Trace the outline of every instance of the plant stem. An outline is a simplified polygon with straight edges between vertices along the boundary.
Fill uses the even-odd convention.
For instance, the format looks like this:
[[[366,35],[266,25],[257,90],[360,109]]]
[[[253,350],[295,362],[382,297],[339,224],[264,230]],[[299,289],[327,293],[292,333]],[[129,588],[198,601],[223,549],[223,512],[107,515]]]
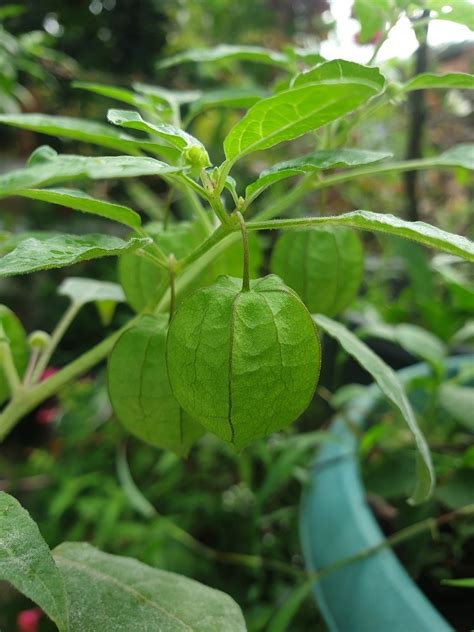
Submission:
[[[32,382],[34,383],[41,379],[42,374],[46,368],[56,348],[67,330],[79,311],[83,307],[83,302],[72,302],[66,310],[53,331],[49,342],[42,353],[32,374]]]
[[[169,266],[168,264],[169,280],[170,295],[169,316],[169,324],[171,321],[174,313],[176,300],[175,281],[175,271],[176,261],[175,257],[172,253],[168,258]]]
[[[31,350],[30,355],[25,373],[23,379],[23,385],[27,387],[30,383],[32,379],[34,369],[35,369],[38,359],[41,354],[41,350],[36,347]]]
[[[246,292],[250,290],[249,260],[249,254],[248,235],[244,218],[240,212],[237,212],[236,215],[239,221],[241,232],[242,237],[243,255],[243,271],[242,275],[243,279],[242,284],[242,292]]]
[[[7,338],[3,338],[0,342],[0,362],[11,392],[13,396],[21,387],[21,382],[13,358],[10,344]]]

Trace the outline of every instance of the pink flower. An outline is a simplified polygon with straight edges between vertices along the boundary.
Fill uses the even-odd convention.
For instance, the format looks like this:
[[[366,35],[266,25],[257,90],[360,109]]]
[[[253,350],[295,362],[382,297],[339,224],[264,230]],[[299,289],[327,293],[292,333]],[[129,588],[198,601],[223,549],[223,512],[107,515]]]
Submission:
[[[54,422],[58,415],[59,411],[57,406],[52,405],[50,406],[43,406],[36,411],[35,418],[39,424],[46,425]]]
[[[45,380],[52,376],[58,372],[58,369],[57,369],[53,367],[47,367],[44,371],[41,376],[41,381]]]
[[[39,621],[43,613],[39,608],[32,608],[34,609],[24,610],[19,613],[16,620],[17,632],[38,632],[39,628]]]

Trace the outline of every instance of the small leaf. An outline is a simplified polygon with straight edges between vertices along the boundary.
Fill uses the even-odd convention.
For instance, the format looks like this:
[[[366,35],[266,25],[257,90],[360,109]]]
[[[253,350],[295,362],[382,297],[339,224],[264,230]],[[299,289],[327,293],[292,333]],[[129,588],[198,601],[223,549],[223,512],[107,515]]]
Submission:
[[[41,535],[37,526],[26,510],[22,508],[16,499],[4,492],[0,492],[0,579],[7,581],[23,594],[40,606],[45,613],[54,621],[60,630],[65,632],[69,630],[66,595],[62,578],[46,544]]]
[[[270,185],[281,180],[306,173],[326,169],[330,169],[343,166],[351,167],[374,163],[385,159],[393,155],[386,152],[379,152],[356,149],[344,148],[335,150],[320,150],[304,156],[291,160],[275,164],[271,168],[264,170],[256,181],[247,186],[246,191],[246,196],[249,196],[268,187]]]
[[[418,75],[403,85],[403,91],[408,92],[420,89],[435,89],[433,88],[448,89],[452,88],[461,89],[474,89],[474,75],[463,73],[449,73],[445,74],[423,73]]]
[[[111,301],[116,303],[125,301],[125,296],[121,287],[115,283],[80,277],[68,277],[62,281],[57,290],[58,294],[69,298],[73,303],[82,304],[99,301]]]
[[[182,172],[184,168],[171,166],[153,158],[147,157],[119,156],[89,157],[56,154],[52,149],[53,154],[47,150],[40,161],[37,154],[33,164],[22,169],[13,171],[0,175],[0,197],[12,195],[24,189],[41,187],[63,181],[80,178],[105,179],[151,175],[168,175]],[[40,149],[50,150],[51,148],[44,147]]]
[[[358,35],[358,41],[362,44],[369,43],[372,38],[378,34],[382,35],[387,19],[390,15],[392,7],[390,0],[355,0],[353,8],[353,12],[355,17],[361,25],[361,29]]]
[[[167,68],[188,62],[213,62],[231,60],[231,59],[284,67],[288,67],[288,59],[286,55],[272,50],[256,46],[243,46],[222,44],[213,48],[189,50],[164,59],[157,64],[157,68],[162,69]]]
[[[0,276],[19,275],[47,269],[65,267],[76,263],[106,256],[122,255],[147,245],[150,240],[146,238],[132,238],[126,241],[114,236],[100,234],[78,235],[61,234],[57,236],[43,239],[33,238],[20,242],[15,249],[0,259]]]
[[[315,78],[313,83],[306,83],[306,79],[310,80],[311,70],[305,76],[301,75],[297,76],[298,85],[256,103],[238,123],[231,130],[223,143],[227,160],[233,162],[238,158],[250,153],[271,147],[281,142],[291,140],[327,124],[354,110],[364,103],[381,89],[376,82],[357,76],[353,79],[345,78],[335,81],[329,79],[326,83]]]
[[[101,216],[126,225],[132,228],[140,227],[141,221],[140,215],[128,207],[96,199],[80,190],[68,189],[24,189],[16,192],[16,195],[33,199],[45,201],[54,204],[58,204],[76,210]]]
[[[86,632],[117,632],[121,630],[166,630],[172,632],[245,632],[246,628],[240,608],[228,595],[180,575],[150,567],[133,559],[106,554],[85,543],[64,543],[54,549],[53,555],[63,578],[70,603],[70,630]]]
[[[202,96],[202,91],[196,90],[171,90],[158,86],[146,84],[139,82],[135,82],[133,85],[134,90],[147,96],[152,98],[155,101],[171,105],[183,105],[194,101]]]
[[[438,156],[431,159],[434,165],[445,166],[456,166],[463,167],[470,170],[474,170],[474,143],[466,143],[457,145],[443,152]]]
[[[25,330],[16,315],[6,306],[0,304],[0,330],[5,337],[8,338],[14,365],[20,377],[22,377],[27,365],[28,357],[28,348]],[[10,394],[10,388],[3,370],[0,365],[0,405],[6,401]]]
[[[201,142],[186,132],[181,129],[165,123],[157,125],[144,120],[138,112],[122,110],[109,110],[107,115],[110,122],[117,125],[146,132],[161,138],[180,150],[190,147],[198,147],[205,150]]]
[[[120,101],[136,107],[149,107],[149,103],[146,99],[130,90],[124,88],[111,85],[90,82],[74,81],[72,87]]]
[[[410,222],[389,214],[380,214],[367,211],[360,210],[336,216],[262,221],[248,222],[247,226],[248,230],[280,229],[294,227],[324,225],[344,225],[365,230],[386,233],[416,241],[430,247],[457,255],[469,261],[474,261],[474,243],[465,237],[448,232],[423,222]]]
[[[118,419],[127,430],[147,443],[166,450],[170,450],[181,456],[186,456],[192,444],[204,433],[203,428],[192,419],[179,405],[172,392],[167,373],[165,350],[169,316],[162,314],[155,317],[143,316],[136,325],[126,330],[117,341],[110,356],[107,369],[109,394],[112,405]]]
[[[445,20],[455,22],[468,27],[470,30],[474,30],[474,12],[472,8],[472,2],[469,0],[427,0],[424,5],[424,8],[429,9],[436,12],[436,16],[431,13],[431,19],[435,18],[441,20]]]
[[[90,143],[124,152],[136,153],[141,147],[140,142],[132,137],[120,133],[109,126],[97,122],[79,118],[41,114],[0,114],[0,123],[49,135],[68,138]]]
[[[374,352],[343,325],[323,315],[314,315],[313,317],[316,323],[333,338],[337,339],[346,352],[352,356],[364,369],[370,373],[384,394],[399,410],[407,424],[414,438],[420,457],[417,462],[417,479],[416,486],[410,499],[413,504],[419,503],[429,498],[433,491],[435,479],[429,449],[425,439],[418,425],[414,412],[405,392],[403,386],[395,372],[378,356]]]

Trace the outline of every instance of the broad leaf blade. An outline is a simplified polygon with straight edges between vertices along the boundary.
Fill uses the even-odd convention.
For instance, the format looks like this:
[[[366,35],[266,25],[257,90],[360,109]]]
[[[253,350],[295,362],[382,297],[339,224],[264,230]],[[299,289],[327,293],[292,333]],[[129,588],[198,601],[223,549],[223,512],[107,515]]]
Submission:
[[[0,198],[12,195],[24,189],[42,187],[60,182],[82,178],[99,179],[106,179],[152,175],[169,175],[182,172],[184,167],[174,167],[153,158],[147,157],[119,156],[87,157],[54,153],[49,158],[40,162],[35,162],[29,166],[0,175]]]
[[[0,116],[0,122],[12,126],[58,137],[69,138],[97,145],[114,149],[120,152],[136,154],[141,147],[140,142],[132,137],[120,133],[107,125],[85,119],[61,116],[54,116],[43,114],[8,114]]]
[[[100,234],[78,235],[61,234],[57,236],[43,239],[33,238],[20,242],[15,249],[0,259],[0,277],[14,275],[25,274],[41,270],[64,267],[85,261],[106,256],[122,255],[147,245],[151,241],[146,238],[132,238],[126,241],[114,236]]]
[[[244,632],[246,628],[242,614],[238,606],[230,597],[219,591],[207,587],[195,581],[173,573],[153,568],[130,558],[119,557],[103,553],[86,543],[65,543],[54,549],[53,554],[64,581],[71,605],[70,616],[71,630],[80,630],[86,632],[116,632],[120,630],[160,630],[174,632]]]
[[[60,295],[69,297],[72,303],[83,304],[90,302],[103,301],[123,302],[126,300],[121,286],[115,283],[80,277],[68,277],[62,281],[57,291]]]
[[[245,155],[271,147],[281,142],[292,140],[337,119],[359,107],[376,93],[373,87],[363,82],[344,80],[332,85],[310,83],[295,87],[258,102],[247,112],[246,116],[231,129],[224,142],[224,147],[227,160],[232,162]]]
[[[249,185],[246,189],[246,195],[248,196],[261,189],[263,189],[281,180],[309,172],[345,166],[352,167],[374,163],[392,156],[392,153],[363,150],[348,148],[333,150],[320,150],[299,158],[275,164],[270,168],[263,171],[257,180]]]
[[[41,535],[37,526],[28,513],[13,497],[0,491],[0,579],[7,581],[30,599],[40,606],[45,613],[53,620],[61,631],[69,630],[68,621],[66,595],[62,578],[46,544]]]
[[[189,50],[164,59],[157,64],[157,68],[162,69],[167,68],[188,62],[218,62],[233,59],[283,67],[288,67],[288,60],[287,56],[276,51],[256,46],[242,46],[222,44],[213,48]]]
[[[423,73],[418,75],[403,85],[403,91],[408,92],[421,89],[448,89],[452,88],[461,89],[474,89],[474,75],[463,73],[449,73],[445,74]]]
[[[385,79],[377,68],[363,65],[341,59],[337,59],[317,65],[313,68],[299,74],[294,79],[293,84],[295,87],[307,84],[322,83],[336,85],[340,83],[351,82],[366,85],[376,94],[383,90],[385,83]]]
[[[294,219],[286,219],[266,221],[254,221],[247,224],[248,230],[280,229],[303,226],[314,226],[327,224],[334,225],[343,225],[370,231],[385,233],[414,240],[427,246],[457,255],[469,261],[474,261],[474,243],[465,237],[448,232],[423,222],[410,222],[389,214],[382,214],[361,210],[335,216],[317,217]]]
[[[319,315],[312,316],[316,323],[333,338],[337,339],[346,352],[352,356],[366,370],[370,373],[385,395],[399,410],[407,424],[414,438],[420,457],[417,462],[417,482],[411,498],[412,503],[419,503],[430,497],[434,487],[435,477],[428,445],[419,427],[413,410],[402,385],[396,374],[385,362],[343,325],[325,316]]]
[[[127,128],[143,131],[159,137],[178,149],[182,150],[188,147],[196,146],[204,149],[202,143],[186,132],[181,129],[165,123],[157,125],[144,120],[138,112],[112,109],[108,111],[108,120],[115,125]]]
[[[100,216],[126,225],[132,228],[140,227],[141,221],[140,215],[128,207],[96,199],[80,190],[68,189],[24,189],[17,192],[20,196],[43,201],[71,208],[72,209]]]

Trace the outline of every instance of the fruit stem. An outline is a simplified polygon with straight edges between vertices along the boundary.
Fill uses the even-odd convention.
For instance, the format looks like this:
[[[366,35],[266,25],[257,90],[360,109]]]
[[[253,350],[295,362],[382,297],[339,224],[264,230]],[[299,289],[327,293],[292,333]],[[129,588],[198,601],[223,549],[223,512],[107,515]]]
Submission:
[[[248,235],[246,225],[243,216],[240,211],[236,211],[236,215],[239,221],[242,236],[243,256],[243,275],[242,291],[246,292],[250,290],[249,272],[249,254]]]

